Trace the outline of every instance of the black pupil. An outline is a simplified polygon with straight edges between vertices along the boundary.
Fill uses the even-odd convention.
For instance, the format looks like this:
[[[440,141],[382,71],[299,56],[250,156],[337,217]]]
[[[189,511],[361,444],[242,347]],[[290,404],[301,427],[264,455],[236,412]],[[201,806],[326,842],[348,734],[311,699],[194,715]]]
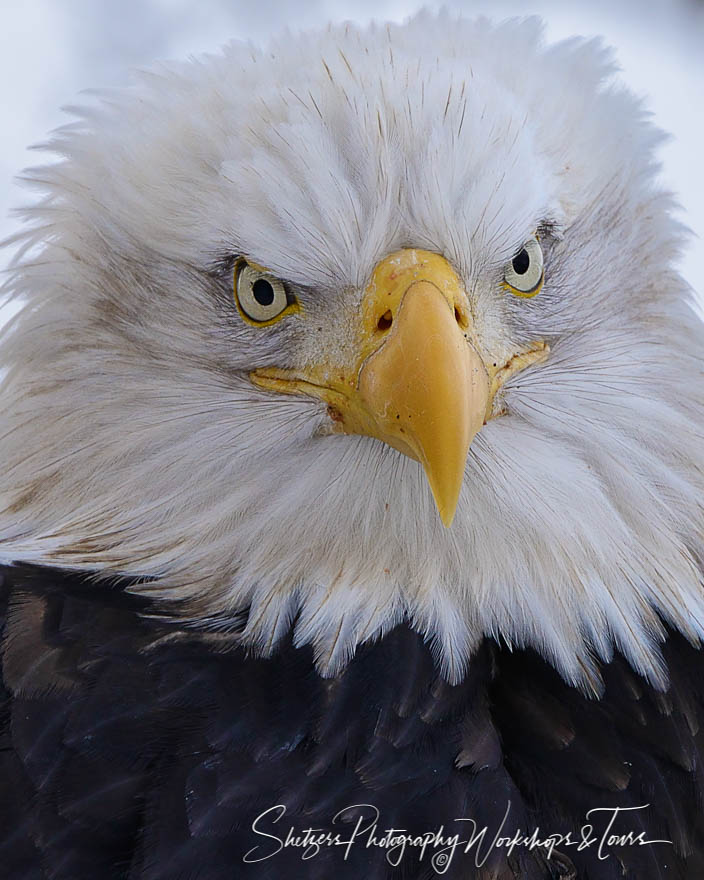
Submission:
[[[513,258],[512,263],[513,268],[517,275],[522,275],[527,272],[530,265],[530,258],[526,249],[524,248]]]
[[[273,303],[275,296],[274,290],[271,283],[264,279],[259,279],[254,282],[252,289],[253,295],[258,304],[262,306],[268,306]]]

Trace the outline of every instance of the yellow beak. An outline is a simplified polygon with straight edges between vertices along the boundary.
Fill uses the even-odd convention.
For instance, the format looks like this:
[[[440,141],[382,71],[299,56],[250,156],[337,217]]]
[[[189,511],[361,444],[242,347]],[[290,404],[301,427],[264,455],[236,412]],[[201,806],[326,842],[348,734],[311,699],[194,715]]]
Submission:
[[[483,424],[489,396],[489,380],[480,357],[468,343],[456,321],[453,304],[449,304],[437,283],[429,280],[413,281],[403,295],[387,338],[363,365],[359,373],[358,389],[360,405],[373,421],[372,435],[419,460],[423,465],[442,521],[447,527],[452,523],[463,481],[468,449],[473,438]]]
[[[459,278],[443,256],[412,248],[394,253],[378,264],[363,297],[354,364],[321,364],[305,372],[268,369],[254,371],[250,376],[256,385],[279,392],[308,394],[326,401],[337,432],[374,436],[422,463],[443,524],[450,527],[458,503],[470,443],[485,421],[490,402],[491,383],[484,364],[472,344],[468,302]]]

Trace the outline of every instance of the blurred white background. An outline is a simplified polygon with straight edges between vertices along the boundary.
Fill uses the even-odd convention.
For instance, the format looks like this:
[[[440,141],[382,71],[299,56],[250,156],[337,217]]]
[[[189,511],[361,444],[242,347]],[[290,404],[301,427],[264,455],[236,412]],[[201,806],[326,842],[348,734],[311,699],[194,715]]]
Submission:
[[[69,120],[59,107],[80,101],[79,90],[129,82],[129,68],[149,66],[154,59],[179,57],[213,51],[232,38],[263,42],[269,33],[287,26],[299,30],[332,20],[403,19],[422,5],[432,8],[443,5],[470,15],[484,14],[496,19],[536,13],[545,18],[549,41],[575,35],[603,35],[617,49],[623,78],[637,94],[644,96],[659,125],[674,136],[661,150],[664,183],[678,194],[684,219],[696,235],[683,259],[682,270],[692,285],[701,291],[704,245],[704,0],[493,0],[440,3],[409,0],[288,0],[88,0],[2,0],[0,26],[0,99],[4,123],[0,149],[0,239],[17,230],[19,221],[9,212],[29,197],[12,180],[23,167],[48,161],[46,155],[29,152],[26,145],[42,141],[49,130]],[[0,253],[0,269],[10,260],[10,247]],[[10,313],[0,308],[0,321]]]

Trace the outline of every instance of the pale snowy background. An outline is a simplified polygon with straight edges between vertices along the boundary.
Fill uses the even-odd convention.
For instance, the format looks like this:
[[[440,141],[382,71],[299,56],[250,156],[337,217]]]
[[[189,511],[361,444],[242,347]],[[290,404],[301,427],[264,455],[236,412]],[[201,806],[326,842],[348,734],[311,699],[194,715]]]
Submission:
[[[408,0],[311,0],[248,0],[56,0],[0,0],[0,109],[3,122],[0,140],[0,239],[18,229],[10,210],[29,197],[11,179],[25,166],[46,161],[46,157],[26,150],[27,145],[43,140],[47,132],[68,119],[59,106],[76,102],[81,89],[126,83],[130,68],[148,66],[154,59],[185,56],[214,50],[232,38],[264,41],[268,34],[283,27],[308,28],[329,19],[367,21],[371,18],[401,20],[423,5],[436,9],[439,3]],[[692,285],[704,293],[704,147],[704,0],[532,0],[468,0],[441,4],[470,15],[485,14],[496,19],[536,13],[545,18],[550,41],[572,35],[602,35],[617,49],[625,80],[637,94],[646,96],[660,126],[673,134],[673,138],[661,151],[665,184],[678,193],[685,220],[695,233],[681,268]],[[7,265],[11,250],[0,251],[0,269]],[[11,313],[0,306],[0,322]]]

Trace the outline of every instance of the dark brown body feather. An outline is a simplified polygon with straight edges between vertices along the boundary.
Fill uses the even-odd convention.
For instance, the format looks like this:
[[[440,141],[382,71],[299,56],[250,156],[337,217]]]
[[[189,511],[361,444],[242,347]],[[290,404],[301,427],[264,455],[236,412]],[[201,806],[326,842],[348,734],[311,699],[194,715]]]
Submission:
[[[463,684],[451,688],[436,674],[429,648],[405,625],[373,644],[361,648],[342,676],[328,681],[316,675],[310,651],[285,644],[271,660],[253,659],[234,647],[219,653],[196,636],[159,639],[173,633],[167,624],[139,616],[146,603],[116,587],[89,585],[84,578],[55,570],[22,566],[4,569],[3,704],[0,719],[0,872],[6,878],[124,878],[150,880],[245,878],[456,878],[500,880],[577,877],[586,880],[699,880],[704,877],[704,731],[704,656],[673,633],[664,649],[672,684],[667,694],[657,693],[618,656],[604,669],[604,697],[592,701],[564,683],[546,662],[530,651],[510,652],[488,639],[474,657]],[[350,848],[325,846],[312,858],[302,859],[303,849],[290,847],[254,864],[242,860],[256,846],[254,857],[274,852],[279,845],[251,828],[258,814],[278,804],[287,807],[278,824],[265,817],[257,828],[284,839],[290,825],[301,835],[310,826],[349,837],[358,815],[353,809],[333,826],[335,813],[361,803],[379,809],[377,839],[390,827],[418,834],[439,830],[468,839],[470,818],[488,833],[467,855],[460,845],[444,867],[437,848],[408,847],[397,868],[362,834]],[[651,806],[617,817],[613,830],[673,842],[609,847],[597,850],[609,814],[585,815],[592,808],[640,807]],[[496,834],[530,833],[538,827],[541,835],[570,833],[575,843],[557,842],[551,859],[544,848],[490,846]],[[596,842],[579,850],[587,823]]]

